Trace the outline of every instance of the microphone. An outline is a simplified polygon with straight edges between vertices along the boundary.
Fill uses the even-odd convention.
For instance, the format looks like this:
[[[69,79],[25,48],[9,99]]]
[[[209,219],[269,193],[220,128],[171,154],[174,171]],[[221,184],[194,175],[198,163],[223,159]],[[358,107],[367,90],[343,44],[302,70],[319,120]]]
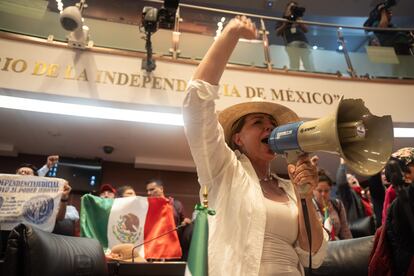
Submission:
[[[162,234],[155,237],[147,241],[145,241],[137,245],[132,248],[132,255],[131,253],[132,259],[132,263],[134,263],[134,253],[135,249],[136,249],[143,245],[153,241],[170,233],[182,228],[188,224],[182,223],[180,225],[163,233]],[[193,220],[192,221],[193,223]]]

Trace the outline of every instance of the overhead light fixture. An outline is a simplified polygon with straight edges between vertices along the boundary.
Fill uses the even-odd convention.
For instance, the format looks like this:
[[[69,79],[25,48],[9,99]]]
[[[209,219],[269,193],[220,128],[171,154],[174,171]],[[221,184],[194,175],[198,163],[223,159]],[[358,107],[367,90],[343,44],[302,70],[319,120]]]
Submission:
[[[46,113],[91,118],[115,120],[136,122],[178,126],[184,126],[182,114],[162,112],[157,112],[147,111],[105,107],[58,102],[24,98],[0,95],[0,108]],[[414,128],[406,128],[396,127],[394,130],[394,138],[414,138]]]
[[[84,8],[87,8],[87,3],[86,5],[85,0],[81,0],[76,6],[69,6],[64,9],[60,13],[60,22],[62,26],[65,30],[70,31],[67,37],[68,41],[68,45],[75,48],[84,49],[88,47],[93,47],[93,42],[89,40],[89,27],[84,24],[84,19],[82,16],[82,12]]]
[[[0,107],[5,108],[18,110],[65,115],[81,117],[92,118],[115,120],[136,122],[167,125],[183,126],[183,119],[181,114],[173,113],[168,113],[145,111],[136,110],[94,106],[50,101],[6,96],[0,95]]]
[[[414,128],[394,128],[394,137],[397,138],[413,138],[414,136]]]

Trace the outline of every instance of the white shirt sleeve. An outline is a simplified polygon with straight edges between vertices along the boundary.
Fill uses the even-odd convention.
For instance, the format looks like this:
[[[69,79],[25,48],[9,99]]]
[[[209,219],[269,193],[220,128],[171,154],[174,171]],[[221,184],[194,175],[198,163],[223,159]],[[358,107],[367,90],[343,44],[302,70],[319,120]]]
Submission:
[[[185,130],[187,138],[195,164],[196,164],[199,181],[207,186],[217,179],[220,179],[225,171],[229,172],[229,166],[236,163],[236,156],[232,150],[226,144],[222,127],[219,123],[215,111],[215,105],[214,100],[218,98],[218,92],[219,86],[214,86],[206,82],[199,80],[192,80],[189,84],[186,97],[183,104],[183,113]],[[215,182],[220,183],[220,181]]]
[[[37,171],[39,177],[40,176],[46,176],[47,172],[48,174],[49,169],[46,164],[43,166]]]

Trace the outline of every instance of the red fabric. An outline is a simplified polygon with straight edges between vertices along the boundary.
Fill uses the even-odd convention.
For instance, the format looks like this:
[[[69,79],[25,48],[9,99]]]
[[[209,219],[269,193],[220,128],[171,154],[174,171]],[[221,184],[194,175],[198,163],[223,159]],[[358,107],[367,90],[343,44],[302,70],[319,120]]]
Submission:
[[[373,214],[373,212],[370,201],[365,197],[362,194],[362,188],[358,186],[353,186],[354,191],[358,194],[364,207],[366,217],[367,216],[372,216]]]
[[[376,230],[375,236],[374,243],[369,262],[368,271],[368,276],[392,276],[392,269],[391,252],[386,236],[385,224],[380,227]]]
[[[407,272],[407,275],[414,275],[414,257],[412,259],[411,257],[411,261]]]
[[[149,197],[148,200],[149,205],[144,228],[144,248],[145,258],[150,259],[177,259],[181,258],[182,254],[177,231],[173,231],[163,236],[162,235],[176,228],[175,225],[172,207],[168,199],[161,197]]]
[[[387,212],[389,207],[396,197],[396,193],[394,188],[393,185],[390,185],[387,189],[385,193],[385,197],[383,205],[382,218],[382,224],[385,224],[387,215]]]

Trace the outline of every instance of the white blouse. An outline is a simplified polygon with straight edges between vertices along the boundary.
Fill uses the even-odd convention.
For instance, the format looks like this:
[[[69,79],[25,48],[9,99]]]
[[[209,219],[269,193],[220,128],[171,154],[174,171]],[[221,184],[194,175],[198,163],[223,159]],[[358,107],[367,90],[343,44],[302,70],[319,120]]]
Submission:
[[[243,275],[250,276],[259,275],[259,271],[261,262],[266,224],[266,214],[265,199],[261,190],[258,178],[249,159],[238,151],[233,152],[225,142],[223,130],[217,119],[214,100],[218,98],[218,87],[199,80],[192,80],[189,84],[183,106],[184,125],[187,138],[197,170],[200,185],[208,187],[208,193],[209,207],[217,211],[215,216],[209,216],[209,246],[208,251],[209,275]],[[321,264],[325,255],[328,238],[326,234],[321,247],[312,257],[312,267],[316,268]],[[308,266],[308,253],[301,249],[296,241],[291,245],[298,257],[301,265]],[[296,198],[291,181],[279,179],[279,184],[296,203]],[[202,188],[199,196],[202,200]]]

